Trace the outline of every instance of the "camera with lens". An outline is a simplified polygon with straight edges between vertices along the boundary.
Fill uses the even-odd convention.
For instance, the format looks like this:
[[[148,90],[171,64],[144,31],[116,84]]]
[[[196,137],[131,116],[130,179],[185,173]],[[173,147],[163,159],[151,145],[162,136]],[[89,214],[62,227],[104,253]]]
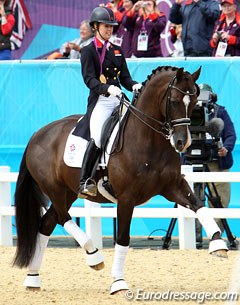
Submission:
[[[221,31],[217,31],[216,33],[218,37],[218,39],[221,39],[221,36],[222,32]]]
[[[216,118],[210,119],[213,117],[217,107],[216,103],[217,99],[217,95],[210,90],[200,89],[200,93],[198,97],[198,101],[192,112],[191,118],[191,124],[189,127],[192,139],[192,144],[188,148],[184,154],[184,157],[186,164],[195,164],[199,163],[201,164],[215,160],[217,155],[217,151],[221,146],[222,144],[220,135],[224,127],[224,123],[220,118]]]
[[[217,36],[217,40],[220,41],[221,41],[225,42],[226,40],[227,39],[222,39],[222,33],[224,32],[220,31],[218,31],[216,32]]]
[[[145,2],[143,2],[141,6],[142,8],[146,8],[147,7],[147,3]]]

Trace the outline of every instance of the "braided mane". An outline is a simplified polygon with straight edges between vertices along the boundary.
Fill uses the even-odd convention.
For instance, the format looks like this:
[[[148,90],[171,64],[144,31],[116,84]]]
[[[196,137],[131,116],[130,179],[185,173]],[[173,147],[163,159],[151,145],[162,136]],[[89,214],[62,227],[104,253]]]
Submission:
[[[152,70],[152,73],[146,77],[148,78],[142,83],[142,88],[139,90],[138,94],[135,95],[133,102],[135,102],[138,97],[145,88],[148,82],[154,77],[160,73],[168,71],[177,71],[179,68],[171,66],[158,66],[156,69]]]

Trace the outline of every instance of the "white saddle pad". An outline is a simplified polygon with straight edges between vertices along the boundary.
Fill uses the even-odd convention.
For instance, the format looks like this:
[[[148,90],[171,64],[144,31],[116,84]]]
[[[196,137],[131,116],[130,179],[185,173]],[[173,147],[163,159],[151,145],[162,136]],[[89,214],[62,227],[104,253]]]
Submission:
[[[64,158],[63,156],[64,161],[68,166],[81,168],[84,155],[88,142],[88,141],[80,137],[73,135],[72,133],[74,129],[70,132],[70,133],[67,140],[64,153]],[[119,125],[119,123],[117,123],[113,131],[108,144],[107,147],[105,154],[102,155],[100,161],[101,166],[107,166],[109,159],[112,146],[118,131]]]

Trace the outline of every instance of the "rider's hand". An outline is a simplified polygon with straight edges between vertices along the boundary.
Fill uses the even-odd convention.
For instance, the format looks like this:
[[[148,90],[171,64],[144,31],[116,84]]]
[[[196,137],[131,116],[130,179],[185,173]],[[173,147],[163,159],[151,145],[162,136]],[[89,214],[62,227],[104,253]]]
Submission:
[[[135,83],[132,87],[132,91],[134,92],[138,92],[142,87],[142,84],[138,83],[136,85]]]
[[[108,91],[109,94],[116,97],[121,97],[123,92],[122,91],[119,87],[112,85],[110,85],[107,91]]]

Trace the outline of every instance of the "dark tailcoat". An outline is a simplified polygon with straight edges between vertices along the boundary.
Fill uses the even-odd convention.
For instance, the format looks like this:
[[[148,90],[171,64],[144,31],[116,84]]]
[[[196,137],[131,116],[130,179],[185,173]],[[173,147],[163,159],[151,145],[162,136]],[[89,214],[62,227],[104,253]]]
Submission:
[[[89,122],[90,120],[91,114],[95,106],[99,96],[100,95],[110,96],[107,91],[110,85],[114,85],[121,88],[120,84],[125,88],[130,91],[132,91],[132,86],[138,82],[133,81],[130,75],[126,62],[125,58],[120,47],[117,46],[110,43],[108,45],[102,67],[102,72],[106,79],[106,83],[102,83],[99,79],[100,75],[100,63],[99,59],[98,52],[101,54],[102,49],[102,45],[98,45],[98,49],[97,51],[94,42],[93,42],[81,49],[81,61],[82,75],[85,83],[90,90],[90,94],[88,100],[87,112],[83,119],[79,123],[73,134],[86,138],[88,141],[90,138]]]

